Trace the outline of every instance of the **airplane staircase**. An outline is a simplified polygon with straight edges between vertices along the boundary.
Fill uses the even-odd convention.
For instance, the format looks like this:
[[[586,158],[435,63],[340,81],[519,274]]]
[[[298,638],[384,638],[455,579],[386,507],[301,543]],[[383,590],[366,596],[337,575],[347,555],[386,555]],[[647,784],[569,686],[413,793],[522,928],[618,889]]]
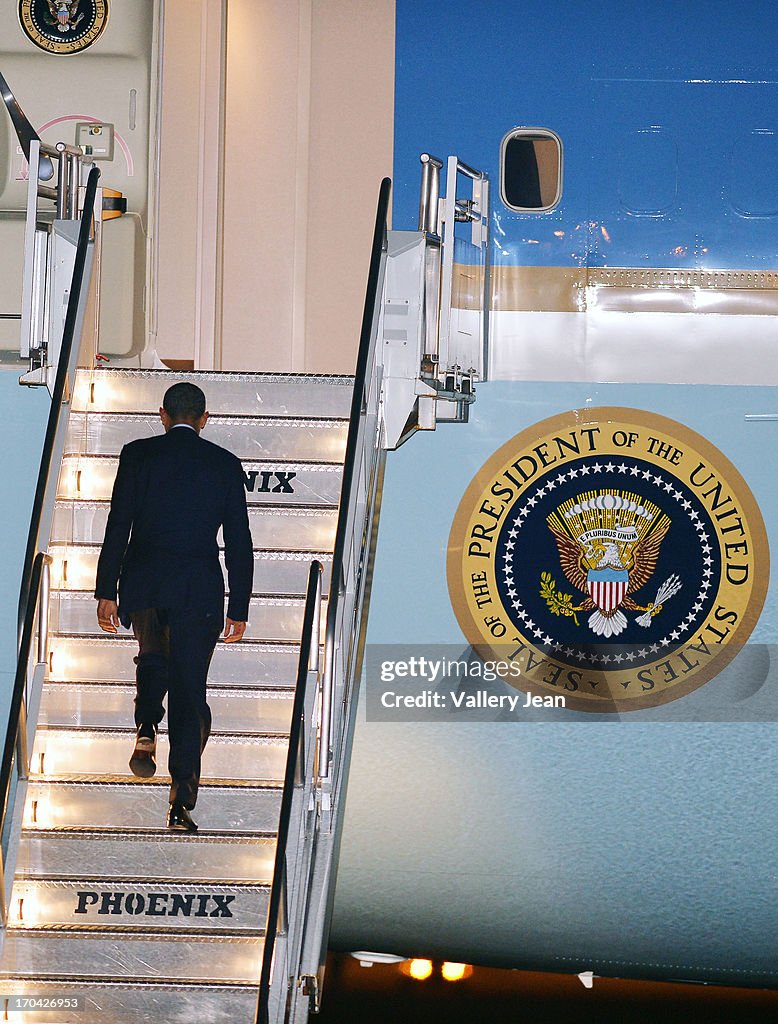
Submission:
[[[294,691],[308,569],[312,558],[324,564],[326,589],[334,539],[353,378],[204,372],[185,375],[203,388],[212,414],[203,436],[230,449],[243,460],[255,556],[255,583],[246,638],[238,644],[218,643],[208,679],[214,729],[203,758],[203,780],[195,816],[201,828],[195,836],[165,830],[168,788],[165,722],[161,728],[155,778],[136,780],[127,764],[133,744],[134,642],[130,633],[100,634],[91,590],[120,449],[125,442],[161,431],[157,411],[165,389],[182,377],[172,372],[97,368],[77,373],[53,516],[48,670],[42,694],[0,969],[7,1019],[100,1022],[254,1021]],[[14,1012],[11,995],[64,1000],[79,997],[82,1006],[71,1015],[67,1005],[54,1014]]]
[[[167,833],[166,735],[159,736],[157,777],[144,781],[132,777],[134,642],[129,633],[99,635],[91,589],[122,444],[162,429],[156,413],[165,389],[182,377],[170,371],[95,368],[88,335],[82,331],[94,237],[91,225],[98,171],[90,171],[61,346],[54,382],[21,587],[19,657],[0,771],[0,924],[0,1013],[5,1019],[86,1023],[303,1024],[320,1004],[361,669],[386,451],[439,421],[464,422],[486,357],[486,306],[461,309],[439,340],[440,304],[428,277],[452,281],[456,226],[468,228],[483,287],[488,280],[488,185],[484,175],[449,157],[446,205],[439,201],[439,161],[426,157],[423,185],[423,222],[418,232],[388,232],[390,180],[381,182],[354,378],[198,371],[185,377],[201,383],[212,414],[204,434],[243,460],[256,569],[249,627],[241,643],[217,646],[208,680],[214,726],[204,757],[196,836]],[[473,199],[457,199],[457,176],[472,183]]]

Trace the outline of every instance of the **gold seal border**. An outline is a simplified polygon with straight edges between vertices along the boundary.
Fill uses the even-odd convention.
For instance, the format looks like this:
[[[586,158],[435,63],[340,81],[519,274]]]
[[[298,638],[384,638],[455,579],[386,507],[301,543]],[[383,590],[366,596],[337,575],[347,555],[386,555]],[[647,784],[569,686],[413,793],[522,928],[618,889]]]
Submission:
[[[19,0],[17,11],[20,26],[25,36],[37,47],[47,53],[58,56],[68,56],[81,53],[92,46],[102,35],[108,24],[110,12],[110,5],[109,0],[94,0],[94,23],[84,36],[73,43],[64,41],[51,40],[38,29],[32,17],[32,5],[35,0]]]
[[[465,580],[462,571],[462,554],[467,526],[477,502],[489,494],[488,485],[510,457],[517,457],[543,440],[546,435],[560,430],[612,424],[619,426],[634,425],[658,429],[684,443],[707,460],[735,494],[746,519],[754,545],[753,559],[762,570],[755,574],[750,601],[731,637],[708,663],[693,675],[650,696],[603,700],[602,704],[525,679],[524,675],[504,680],[516,689],[542,696],[555,693],[565,696],[565,707],[592,713],[612,713],[650,708],[675,700],[692,692],[716,676],[733,660],[752,632],[761,614],[769,586],[770,566],[769,545],[761,511],[745,479],[731,461],[705,437],[681,423],[661,415],[638,409],[605,406],[570,410],[538,422],[515,435],[490,456],[470,482],[460,501],[450,530],[447,554],[447,582],[451,604],[464,636],[483,660],[504,658],[511,642],[487,644],[481,628],[472,615],[464,593]],[[549,657],[525,637],[526,646],[545,658]],[[596,669],[605,677],[610,670]],[[657,468],[665,468],[662,463],[656,462]]]

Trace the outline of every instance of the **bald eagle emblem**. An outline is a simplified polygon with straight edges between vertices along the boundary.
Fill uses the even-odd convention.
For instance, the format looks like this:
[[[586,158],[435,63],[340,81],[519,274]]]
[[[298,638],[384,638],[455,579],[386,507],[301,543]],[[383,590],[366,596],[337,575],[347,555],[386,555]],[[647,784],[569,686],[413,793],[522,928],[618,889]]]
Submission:
[[[71,2],[64,2],[64,0],[47,0],[50,16],[45,16],[45,20],[60,33],[66,33],[75,30],[84,18],[84,14],[78,12],[79,0],[71,0]]]
[[[571,617],[578,626],[577,612],[590,611],[588,625],[596,636],[607,638],[618,636],[627,626],[625,610],[643,612],[635,621],[646,628],[662,610],[663,604],[681,588],[680,578],[674,573],[660,586],[653,601],[645,605],[638,604],[632,596],[649,583],[655,573],[661,545],[672,522],[658,506],[636,494],[618,491],[592,491],[571,498],[558,507],[546,520],[558,548],[561,568],[570,584],[585,596],[579,604],[573,604],[573,595],[559,592],[550,572],[542,572],[540,592],[552,614]]]

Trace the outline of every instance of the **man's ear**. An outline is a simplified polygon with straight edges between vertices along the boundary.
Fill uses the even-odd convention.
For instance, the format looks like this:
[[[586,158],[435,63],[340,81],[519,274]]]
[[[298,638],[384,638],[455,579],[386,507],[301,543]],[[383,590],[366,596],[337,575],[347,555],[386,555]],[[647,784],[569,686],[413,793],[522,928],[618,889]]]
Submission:
[[[199,429],[202,430],[208,421],[209,417],[209,412],[206,410],[203,415],[200,419],[199,424]]]
[[[171,420],[169,415],[163,407],[159,407],[159,416],[162,423],[164,427],[166,432],[169,430],[171,424]]]

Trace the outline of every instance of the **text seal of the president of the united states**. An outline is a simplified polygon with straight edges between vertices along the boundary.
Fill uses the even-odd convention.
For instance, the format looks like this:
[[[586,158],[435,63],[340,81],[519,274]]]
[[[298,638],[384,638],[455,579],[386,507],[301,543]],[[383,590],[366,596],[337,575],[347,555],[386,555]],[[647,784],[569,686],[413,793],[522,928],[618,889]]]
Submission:
[[[452,527],[448,557],[448,584],[453,607],[466,638],[484,658],[506,658],[520,666],[521,675],[507,677],[513,685],[540,694],[564,694],[567,707],[597,712],[641,709],[679,698],[713,678],[736,655],[752,631],[762,609],[769,579],[769,552],[762,515],[745,480],[727,458],[706,439],[678,422],[644,411],[625,408],[587,408],[546,419],[513,438],[487,461],[463,495]]]

